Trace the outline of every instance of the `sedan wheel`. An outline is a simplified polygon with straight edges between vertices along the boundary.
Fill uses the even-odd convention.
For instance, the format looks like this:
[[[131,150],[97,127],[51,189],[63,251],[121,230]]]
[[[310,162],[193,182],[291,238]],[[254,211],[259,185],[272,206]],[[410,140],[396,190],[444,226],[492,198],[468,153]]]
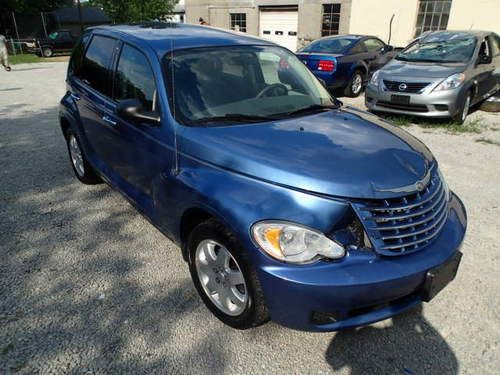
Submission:
[[[224,246],[213,240],[208,239],[200,242],[196,250],[195,259],[196,271],[201,285],[205,293],[212,303],[224,313],[231,316],[237,316],[243,313],[247,307],[248,299],[248,293],[247,288],[242,271],[236,260]]]
[[[462,108],[461,120],[462,124],[464,122],[468,114],[470,105],[471,99],[470,95],[468,95],[465,101],[463,109]]]

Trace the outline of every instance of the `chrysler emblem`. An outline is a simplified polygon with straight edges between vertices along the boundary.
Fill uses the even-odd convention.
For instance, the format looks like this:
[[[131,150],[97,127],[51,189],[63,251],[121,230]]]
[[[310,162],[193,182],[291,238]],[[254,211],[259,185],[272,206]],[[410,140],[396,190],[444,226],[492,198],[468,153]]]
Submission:
[[[399,91],[404,91],[408,88],[407,87],[406,83],[401,83],[398,88],[399,88]]]
[[[424,190],[425,188],[425,184],[421,181],[417,181],[415,185],[416,190],[420,192]]]

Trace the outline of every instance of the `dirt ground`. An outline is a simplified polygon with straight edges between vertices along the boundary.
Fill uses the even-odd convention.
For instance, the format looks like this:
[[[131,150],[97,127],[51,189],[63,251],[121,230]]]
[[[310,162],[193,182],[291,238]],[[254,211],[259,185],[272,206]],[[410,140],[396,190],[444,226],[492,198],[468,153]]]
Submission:
[[[468,119],[481,133],[451,133],[444,127],[410,126],[406,129],[427,144],[438,160],[449,185],[463,200],[467,209],[469,226],[462,250],[464,254],[457,278],[431,302],[400,316],[362,328],[334,333],[308,333],[295,331],[270,323],[253,330],[241,332],[226,327],[209,313],[195,292],[179,249],[136,212],[122,196],[105,185],[85,186],[74,179],[57,121],[57,104],[65,90],[66,63],[15,65],[11,73],[0,71],[0,291],[0,374],[19,373],[58,373],[81,374],[135,373],[344,374],[497,374],[500,367],[500,247],[500,115],[476,111]],[[345,103],[363,107],[361,99],[342,99]]]

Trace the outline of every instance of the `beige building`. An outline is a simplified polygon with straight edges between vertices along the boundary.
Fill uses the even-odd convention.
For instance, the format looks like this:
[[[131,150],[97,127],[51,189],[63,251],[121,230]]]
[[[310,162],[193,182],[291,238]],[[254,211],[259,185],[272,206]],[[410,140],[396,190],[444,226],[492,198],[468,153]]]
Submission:
[[[500,0],[284,0],[185,0],[186,21],[190,23],[198,23],[200,17],[213,26],[242,31],[274,41],[290,49],[295,50],[315,39],[325,36],[349,33],[374,35],[395,46],[403,46],[423,31],[449,29],[475,29],[490,30],[500,33]]]

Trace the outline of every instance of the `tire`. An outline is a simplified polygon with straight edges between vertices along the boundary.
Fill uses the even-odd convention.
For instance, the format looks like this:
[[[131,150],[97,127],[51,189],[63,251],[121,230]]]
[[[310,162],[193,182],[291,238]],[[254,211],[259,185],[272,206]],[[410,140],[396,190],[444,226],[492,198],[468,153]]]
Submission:
[[[243,330],[261,325],[269,320],[269,314],[255,269],[251,265],[242,246],[231,232],[215,219],[210,219],[196,226],[189,236],[187,244],[189,268],[193,282],[201,298],[209,310],[222,322],[234,328]],[[221,302],[221,296],[228,303]]]
[[[452,118],[453,122],[460,124],[463,124],[468,114],[472,98],[472,93],[469,91],[463,102],[461,104],[458,111],[457,112]]]
[[[43,57],[49,58],[53,56],[53,52],[52,48],[48,47],[43,47],[42,50]]]
[[[364,75],[360,70],[356,70],[351,77],[347,85],[344,90],[344,95],[348,97],[358,97],[361,93],[363,89]]]
[[[83,184],[92,185],[102,183],[101,179],[88,162],[83,152],[78,139],[71,129],[68,129],[65,134],[71,166],[72,166],[75,175]]]

